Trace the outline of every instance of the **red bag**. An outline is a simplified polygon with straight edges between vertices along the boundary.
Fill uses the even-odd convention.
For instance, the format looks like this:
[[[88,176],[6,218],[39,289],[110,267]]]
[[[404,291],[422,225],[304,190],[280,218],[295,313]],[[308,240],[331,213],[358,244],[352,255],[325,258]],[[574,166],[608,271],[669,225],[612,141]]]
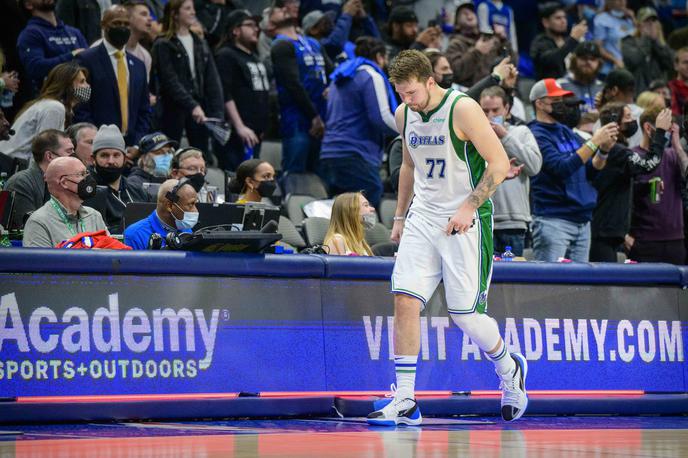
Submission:
[[[93,249],[105,249],[128,250],[132,250],[132,248],[109,236],[106,230],[101,230],[94,232],[83,232],[78,234],[73,237],[58,244],[55,248]]]

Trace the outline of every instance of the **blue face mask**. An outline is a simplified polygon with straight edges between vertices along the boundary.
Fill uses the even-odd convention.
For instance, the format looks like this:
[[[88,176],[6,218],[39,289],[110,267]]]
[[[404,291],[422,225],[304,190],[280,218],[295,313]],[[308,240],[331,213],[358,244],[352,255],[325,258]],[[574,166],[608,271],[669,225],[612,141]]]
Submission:
[[[179,206],[175,204],[179,209],[183,211],[183,215],[183,219],[177,219],[174,215],[172,215],[175,219],[175,224],[178,230],[182,230],[191,229],[198,223],[199,213],[197,212],[192,212],[184,211]]]
[[[170,168],[173,155],[170,153],[165,154],[157,155],[153,157],[155,164],[155,168],[153,171],[153,175],[167,177],[169,173]]]
[[[618,10],[614,9],[616,10],[611,10],[611,15],[617,18],[621,18],[625,17],[625,12],[622,10]]]

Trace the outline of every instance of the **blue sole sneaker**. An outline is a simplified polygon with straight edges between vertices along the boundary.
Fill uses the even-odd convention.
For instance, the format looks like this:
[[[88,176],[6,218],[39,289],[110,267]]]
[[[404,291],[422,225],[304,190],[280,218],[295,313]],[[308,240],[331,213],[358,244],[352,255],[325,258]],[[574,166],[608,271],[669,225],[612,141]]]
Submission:
[[[402,400],[383,400],[377,401],[374,405],[377,410],[368,415],[367,420],[368,424],[379,426],[392,426],[403,425],[416,426],[422,424],[422,417],[420,410],[416,401],[412,399],[404,399]]]

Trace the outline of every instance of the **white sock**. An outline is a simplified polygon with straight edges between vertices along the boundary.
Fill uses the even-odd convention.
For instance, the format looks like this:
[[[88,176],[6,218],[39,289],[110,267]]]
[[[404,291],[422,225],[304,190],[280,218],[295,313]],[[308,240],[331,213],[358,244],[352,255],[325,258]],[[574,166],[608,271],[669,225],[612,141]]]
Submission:
[[[492,353],[486,352],[488,359],[492,361],[498,374],[504,378],[511,376],[516,368],[514,360],[510,355],[503,340],[500,337],[498,348]]]
[[[414,399],[416,368],[418,355],[408,355],[406,356],[395,356],[396,388],[397,388],[396,397],[399,400],[407,398]]]

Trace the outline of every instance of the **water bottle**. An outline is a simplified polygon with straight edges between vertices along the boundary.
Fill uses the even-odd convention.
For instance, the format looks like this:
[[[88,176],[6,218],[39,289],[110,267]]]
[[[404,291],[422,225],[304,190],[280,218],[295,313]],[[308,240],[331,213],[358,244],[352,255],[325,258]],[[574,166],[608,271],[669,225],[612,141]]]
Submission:
[[[0,95],[0,107],[4,109],[12,107],[14,102],[14,92],[11,91],[7,89],[4,89]]]
[[[506,246],[505,248],[505,252],[501,255],[502,261],[510,262],[513,261],[513,260],[515,256],[513,252],[510,250],[512,250],[512,246]]]
[[[245,146],[244,157],[244,161],[249,160],[253,158],[253,147],[252,147],[248,145]]]
[[[6,172],[2,172],[1,174],[0,172],[0,190],[4,189],[7,179],[7,174]]]

